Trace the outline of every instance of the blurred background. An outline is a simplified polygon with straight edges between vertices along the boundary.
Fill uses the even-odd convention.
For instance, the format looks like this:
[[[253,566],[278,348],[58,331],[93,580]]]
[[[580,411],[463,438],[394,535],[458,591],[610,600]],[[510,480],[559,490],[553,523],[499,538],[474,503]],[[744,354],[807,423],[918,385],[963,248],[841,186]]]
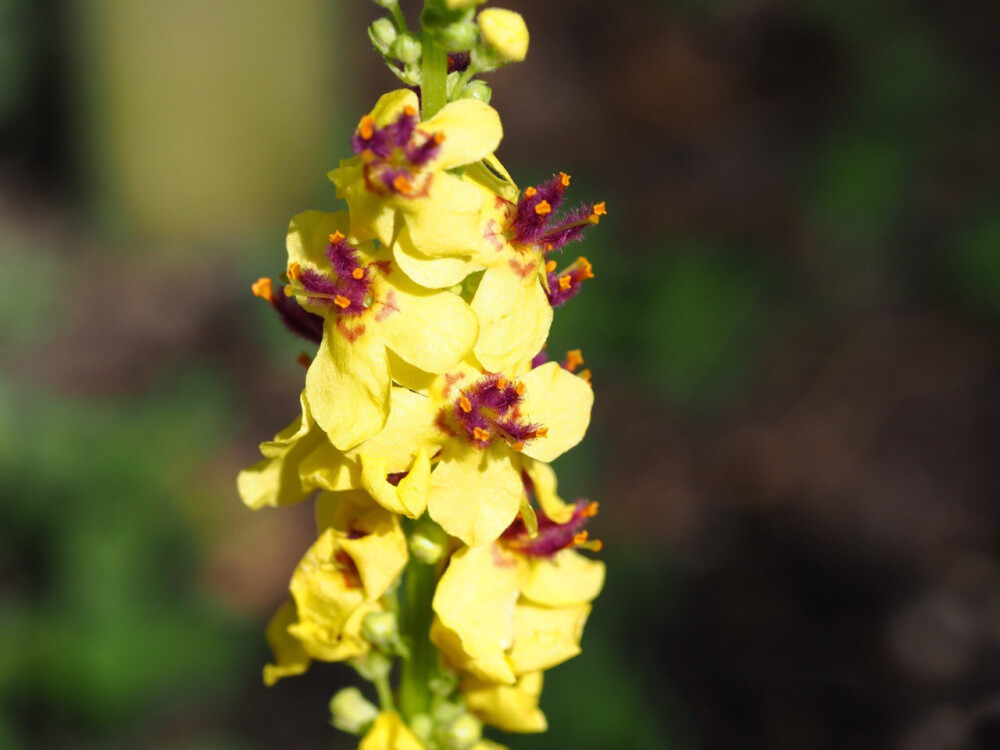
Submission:
[[[527,19],[534,38],[527,62],[490,76],[506,133],[499,155],[523,185],[565,169],[578,200],[607,199],[610,214],[581,247],[598,277],[556,316],[549,353],[582,346],[599,398],[586,443],[558,462],[564,494],[602,502],[592,533],[605,540],[609,578],[585,634],[583,656],[550,672],[542,702],[553,729],[545,736],[510,738],[514,750],[943,749],[1000,747],[1000,369],[1000,3],[919,0],[509,0]],[[338,207],[324,173],[349,153],[347,134],[380,93],[396,85],[365,40],[374,5],[346,0],[0,0],[0,748],[207,750],[353,748],[354,740],[327,727],[326,701],[353,673],[338,665],[315,665],[308,675],[263,689],[264,627],[313,531],[309,507],[250,513],[235,495],[235,472],[257,460],[256,445],[292,420],[304,373],[294,360],[301,348],[249,291],[251,280],[282,270],[286,221],[301,209]]]

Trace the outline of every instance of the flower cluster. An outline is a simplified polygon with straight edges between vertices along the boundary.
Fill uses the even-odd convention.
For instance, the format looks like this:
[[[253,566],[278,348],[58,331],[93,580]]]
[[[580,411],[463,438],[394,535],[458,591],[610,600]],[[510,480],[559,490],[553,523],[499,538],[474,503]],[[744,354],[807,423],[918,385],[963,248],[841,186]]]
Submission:
[[[252,290],[272,305],[290,331],[318,345],[314,356],[302,356],[308,369],[296,421],[261,446],[263,460],[238,475],[239,495],[253,509],[297,504],[316,493],[317,538],[291,576],[289,597],[278,609],[266,632],[275,659],[263,669],[266,684],[306,671],[312,661],[347,661],[376,686],[380,709],[351,687],[330,702],[334,725],[362,736],[361,750],[485,750],[499,746],[481,737],[483,722],[511,732],[544,732],[547,721],[538,707],[544,671],[578,653],[582,629],[604,579],[604,565],[580,553],[601,548],[584,527],[597,511],[596,502],[563,502],[550,463],[582,440],[590,419],[593,390],[578,349],[561,362],[547,360],[544,349],[555,308],[573,297],[593,271],[585,257],[560,266],[559,254],[605,215],[604,202],[565,207],[571,179],[562,171],[539,185],[519,188],[495,156],[503,131],[484,84],[473,76],[525,57],[528,34],[519,15],[500,9],[477,10],[469,0],[427,0],[420,35],[410,32],[395,0],[378,1],[391,12],[369,30],[376,48],[404,82],[420,86],[387,92],[358,123],[351,140],[353,155],[328,174],[348,210],[302,213],[292,218],[287,237],[288,262],[279,286],[265,277]]]

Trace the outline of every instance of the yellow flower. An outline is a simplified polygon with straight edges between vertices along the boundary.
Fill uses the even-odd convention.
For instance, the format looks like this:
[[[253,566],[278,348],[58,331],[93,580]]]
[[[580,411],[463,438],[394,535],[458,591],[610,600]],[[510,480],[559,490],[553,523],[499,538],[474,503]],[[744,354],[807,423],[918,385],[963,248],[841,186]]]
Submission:
[[[502,60],[509,62],[516,62],[523,61],[527,55],[529,40],[529,33],[524,20],[520,14],[510,10],[495,8],[483,10],[476,18],[484,41],[497,52]]]
[[[360,744],[358,750],[424,750],[424,746],[420,743],[396,712],[381,712]]]
[[[581,205],[564,213],[558,213],[571,177],[562,172],[536,187],[529,187],[519,193],[508,173],[493,157],[466,172],[466,183],[477,187],[486,197],[477,239],[457,253],[438,253],[414,246],[403,232],[394,248],[394,257],[405,274],[418,283],[431,289],[452,286],[474,271],[484,270],[471,304],[479,319],[480,331],[473,352],[478,361],[489,371],[504,371],[537,354],[547,338],[553,317],[553,308],[565,303],[579,292],[583,282],[593,276],[592,265],[582,257],[562,270],[546,256],[577,240],[607,212],[603,203]]]
[[[438,463],[431,475],[427,507],[432,518],[450,534],[471,546],[492,542],[510,525],[522,504],[524,494],[521,473],[529,458],[548,463],[582,440],[589,422],[594,395],[588,383],[551,361],[518,376],[481,372],[468,366],[440,377],[431,390],[437,425],[445,437]]]
[[[547,669],[579,653],[579,642],[591,603],[604,584],[604,565],[580,555],[573,547],[600,548],[588,540],[582,526],[597,511],[593,504],[578,503],[568,523],[557,523],[543,516],[537,536],[530,536],[522,524],[513,524],[497,542],[477,547],[465,547],[454,554],[439,583],[432,605],[436,614],[430,636],[452,666],[484,682],[514,685],[521,676]]]
[[[300,465],[304,458],[314,451],[325,440],[322,432],[312,418],[304,391],[300,396],[301,414],[291,424],[276,435],[273,440],[261,444],[260,449],[265,458],[253,466],[240,472],[237,479],[237,486],[240,497],[247,506],[254,510],[267,506],[276,507],[297,503],[304,499],[311,490],[303,481],[300,475]]]
[[[370,113],[361,119],[352,142],[356,156],[343,162],[328,175],[350,208],[352,233],[360,239],[378,238],[383,244],[389,245],[396,234],[397,215],[401,218],[409,238],[420,251],[436,255],[465,252],[476,240],[484,193],[449,171],[480,161],[493,152],[502,138],[502,128],[498,114],[489,106],[475,99],[463,99],[449,103],[425,123],[419,120],[419,100],[413,91],[402,89],[384,94]]]
[[[443,372],[452,367],[471,349],[478,335],[478,320],[466,303],[458,295],[445,291],[430,291],[417,286],[396,267],[388,249],[377,250],[368,242],[355,247],[347,241],[348,214],[311,211],[294,216],[288,231],[289,283],[285,292],[296,297],[305,309],[325,317],[323,340],[306,376],[306,390],[315,420],[339,449],[348,450],[382,429],[389,414],[392,371],[388,350],[405,363],[430,373]]]
[[[296,568],[290,586],[292,597],[275,615],[269,628],[269,637],[276,663],[265,668],[265,682],[270,684],[280,677],[305,671],[309,657],[327,661],[338,661],[363,655],[368,647],[361,634],[364,616],[381,609],[380,599],[397,578],[408,561],[407,542],[396,516],[377,505],[362,491],[322,494],[317,501],[316,512],[320,535]]]
[[[518,678],[515,684],[511,685],[493,683],[468,676],[461,682],[461,690],[465,697],[468,709],[483,721],[508,732],[544,732],[547,728],[546,718],[538,706],[543,683],[543,676],[541,672],[530,672]]]

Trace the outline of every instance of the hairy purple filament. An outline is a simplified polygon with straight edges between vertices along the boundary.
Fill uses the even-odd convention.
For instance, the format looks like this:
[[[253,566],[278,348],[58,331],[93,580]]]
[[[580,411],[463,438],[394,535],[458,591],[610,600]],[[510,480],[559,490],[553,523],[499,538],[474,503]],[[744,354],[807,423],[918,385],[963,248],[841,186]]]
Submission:
[[[281,319],[286,328],[292,333],[304,339],[317,344],[321,343],[323,332],[323,318],[308,311],[284,293],[285,287],[282,287],[279,292],[271,297],[270,303]]]
[[[569,177],[561,172],[534,188],[525,189],[515,207],[508,226],[511,242],[541,246],[545,252],[560,250],[571,242],[582,239],[585,230],[594,224],[590,217],[594,214],[594,204],[584,204],[557,218],[556,213],[562,204]]]
[[[361,265],[356,249],[350,246],[343,237],[329,243],[326,253],[331,265],[334,277],[309,269],[301,270],[298,279],[305,290],[308,302],[329,307],[343,316],[353,316],[363,313],[370,306],[371,275],[369,269]]]
[[[581,532],[597,511],[597,504],[582,500],[575,503],[572,517],[564,525],[555,522],[539,510],[537,514],[538,524],[538,534],[532,538],[521,517],[517,518],[500,537],[502,543],[508,548],[527,555],[546,558],[553,556],[559,551],[579,545]],[[531,494],[530,479],[526,483],[526,488]]]
[[[377,127],[370,115],[363,118],[352,139],[352,149],[365,160],[364,172],[367,185],[377,192],[388,192],[405,196],[419,194],[426,190],[430,175],[419,185],[419,171],[438,155],[443,137],[441,133],[429,135],[417,129],[418,117],[415,109],[408,106],[395,120],[382,127]]]
[[[451,416],[457,432],[463,433],[472,444],[481,449],[487,448],[498,436],[519,450],[529,441],[544,434],[540,426],[523,421],[518,409],[523,399],[517,385],[498,374],[490,374],[482,377],[469,387],[461,391],[451,410]]]

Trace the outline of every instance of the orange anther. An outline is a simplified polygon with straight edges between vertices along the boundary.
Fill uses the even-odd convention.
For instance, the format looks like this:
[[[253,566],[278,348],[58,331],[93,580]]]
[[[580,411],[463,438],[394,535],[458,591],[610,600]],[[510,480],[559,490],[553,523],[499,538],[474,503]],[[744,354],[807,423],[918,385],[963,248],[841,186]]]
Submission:
[[[440,145],[445,139],[445,133],[439,131],[433,134],[432,139],[436,145]]]
[[[499,389],[503,389],[506,387],[507,383],[506,379],[502,376],[500,376],[497,381],[496,386]]]
[[[581,545],[587,542],[589,538],[589,532],[586,530],[584,530],[574,535],[573,540],[573,545]]]
[[[335,232],[329,235],[329,242],[335,244],[340,242],[345,239],[345,235],[339,231],[335,231]]]
[[[352,275],[354,279],[359,280],[363,278],[365,273],[363,268],[359,267],[352,270]]]
[[[567,351],[566,369],[571,372],[574,372],[576,368],[585,362],[580,349]]]
[[[589,221],[595,224],[599,224],[600,217],[607,214],[606,206],[606,202],[600,202],[593,207],[592,212],[589,217]]]
[[[513,443],[509,444],[511,449],[516,452],[521,452],[524,447],[524,443],[519,441]]]
[[[544,243],[544,248],[545,252],[548,252],[552,250],[554,246],[552,243]]]
[[[490,440],[490,432],[487,430],[477,427],[475,427],[473,433],[475,439],[484,442]]]
[[[292,287],[288,285],[287,285],[283,287],[283,292],[285,296],[289,298],[293,296],[294,292]]]
[[[343,309],[345,309],[350,306],[351,302],[349,298],[341,295],[336,295],[334,299],[334,304]]]
[[[403,110],[405,115],[411,117],[415,116],[417,114],[417,110],[411,105],[406,105]]]
[[[365,115],[360,121],[358,129],[359,134],[363,139],[368,140],[372,138],[374,134],[375,120],[371,115]]]
[[[552,210],[551,205],[546,201],[542,199],[535,207],[535,211],[537,215],[542,216],[550,214]]]
[[[290,280],[296,281],[300,279],[302,275],[301,267],[299,263],[293,262],[288,265],[287,274]]]
[[[536,188],[529,186],[524,191],[525,197],[530,198],[534,196],[537,192]]]
[[[564,172],[560,172],[559,175],[560,183],[563,188],[568,187],[570,184],[571,176]]]
[[[557,264],[555,260],[550,260],[546,262],[545,268],[546,272],[551,273],[556,269]]]
[[[516,385],[515,389],[517,394],[519,395],[523,395],[525,391],[525,386],[522,382],[518,382]]]
[[[599,503],[595,501],[592,501],[582,508],[580,512],[582,517],[589,518],[593,517],[598,514],[599,508]]]
[[[412,186],[408,179],[403,175],[399,175],[393,179],[393,186],[396,191],[402,194],[406,195],[410,193]]]
[[[256,296],[266,300],[268,302],[273,302],[273,284],[271,279],[269,278],[262,277],[252,284],[251,289],[252,293]]]
[[[587,279],[594,278],[593,267],[589,261],[584,257],[578,257],[577,263],[582,271],[582,279]]]
[[[590,368],[583,370],[579,373],[579,377],[584,380],[587,384],[591,384],[592,374]]]
[[[312,358],[305,352],[300,352],[296,360],[302,367],[307,368],[312,364]]]
[[[535,432],[534,437],[543,438],[547,436],[548,432],[548,427],[539,427]]]
[[[463,412],[467,413],[471,412],[472,408],[471,403],[467,397],[463,396],[459,399],[459,405]]]
[[[569,275],[559,277],[559,286],[560,290],[564,291],[569,290],[572,285],[572,280]]]

